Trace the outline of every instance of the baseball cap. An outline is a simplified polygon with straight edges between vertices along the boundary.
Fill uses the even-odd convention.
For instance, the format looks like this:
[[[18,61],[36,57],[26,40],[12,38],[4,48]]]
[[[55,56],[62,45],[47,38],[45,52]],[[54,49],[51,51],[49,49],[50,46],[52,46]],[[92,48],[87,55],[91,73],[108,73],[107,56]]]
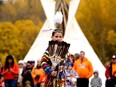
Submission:
[[[116,55],[114,55],[113,54],[112,59],[116,59]]]
[[[19,60],[18,64],[24,64],[23,60]]]

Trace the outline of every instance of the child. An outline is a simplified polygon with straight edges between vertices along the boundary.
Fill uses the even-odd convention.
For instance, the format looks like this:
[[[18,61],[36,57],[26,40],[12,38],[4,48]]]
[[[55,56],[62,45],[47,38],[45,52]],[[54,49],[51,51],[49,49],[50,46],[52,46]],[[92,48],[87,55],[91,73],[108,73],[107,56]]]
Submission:
[[[31,83],[28,79],[25,83],[25,87],[31,87]]]
[[[66,71],[66,86],[64,87],[76,87],[76,80],[79,76],[78,75],[75,71],[74,69],[73,71],[73,64],[69,64],[68,67],[68,69]]]
[[[58,70],[60,67],[63,61],[64,63],[66,59],[67,64],[69,61],[70,63],[70,57],[68,52],[69,52],[68,50],[70,46],[70,44],[66,42],[63,41],[63,35],[64,35],[62,30],[60,29],[56,29],[52,32],[51,41],[50,40],[47,48],[41,59],[41,66],[45,72],[46,73],[46,77],[47,77],[45,80],[45,87],[55,87],[53,86],[57,87],[59,84],[59,80],[58,83],[56,80],[60,79],[59,78],[59,70]]]
[[[91,81],[91,87],[101,87],[102,85],[102,81],[100,77],[99,78],[99,74],[98,71],[96,71],[92,74],[94,74],[94,76]]]
[[[4,82],[4,77],[1,73],[0,75],[0,87],[5,87]]]

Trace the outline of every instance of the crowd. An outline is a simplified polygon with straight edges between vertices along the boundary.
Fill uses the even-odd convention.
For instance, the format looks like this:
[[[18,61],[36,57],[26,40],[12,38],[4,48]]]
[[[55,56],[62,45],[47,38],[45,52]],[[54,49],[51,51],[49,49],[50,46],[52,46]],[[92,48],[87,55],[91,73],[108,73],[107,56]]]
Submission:
[[[91,87],[102,87],[102,81],[99,75],[100,72],[96,70],[95,72],[93,68],[94,68],[88,58],[86,58],[85,53],[84,51],[80,51],[80,53],[75,53],[74,55],[69,53],[68,54],[68,49],[70,46],[70,44],[63,41],[62,42],[63,37],[63,33],[61,30],[57,29],[53,31],[51,38],[53,40],[49,41],[49,45],[42,57],[41,60],[35,61],[34,60],[28,61],[26,63],[22,60],[20,60],[19,59],[18,64],[14,61],[14,57],[12,55],[8,55],[6,58],[5,64],[2,66],[1,62],[0,65],[0,87],[89,87],[89,83]],[[111,59],[111,63],[106,67],[106,72],[104,72],[106,76],[106,87],[116,87],[116,55],[113,55]],[[89,82],[89,78],[92,77],[91,81]],[[37,62],[36,66],[35,63],[35,62]]]

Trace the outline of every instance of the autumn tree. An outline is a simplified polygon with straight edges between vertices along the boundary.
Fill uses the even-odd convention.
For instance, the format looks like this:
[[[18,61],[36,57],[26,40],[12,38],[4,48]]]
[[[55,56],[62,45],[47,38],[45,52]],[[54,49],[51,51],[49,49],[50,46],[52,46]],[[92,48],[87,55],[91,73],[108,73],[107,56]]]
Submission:
[[[8,22],[3,22],[5,23],[0,23],[0,36],[1,34],[0,39],[0,45],[1,49],[0,47],[0,52],[1,56],[3,54],[7,55],[6,54],[20,55],[20,54],[19,50],[22,49],[23,44],[17,39],[20,32],[17,27],[15,27],[12,23]]]
[[[16,21],[15,25],[20,31],[19,36],[18,34],[18,39],[21,43],[22,41],[23,47],[23,49],[18,50],[20,51],[20,55],[19,55],[21,59],[23,59],[32,45],[34,41],[35,40],[37,35],[38,35],[39,31],[41,28],[42,24],[40,22],[39,25],[35,25],[31,20],[23,20],[21,21]]]
[[[116,1],[112,0],[81,0],[80,4],[76,17],[80,26],[81,27],[83,31],[90,43],[93,47],[98,56],[102,61],[104,63],[106,62],[104,61],[111,60],[108,58],[111,58],[111,53],[110,55],[111,49],[109,49],[109,44],[107,43],[107,39],[108,37],[107,36],[110,29],[116,30],[115,29],[114,25],[115,27],[116,16],[114,15],[116,10],[114,7],[116,6]]]
[[[38,24],[40,20],[43,21],[45,20],[45,16],[44,12],[40,3],[40,0],[16,0],[15,3],[6,3],[1,5],[0,10],[0,19],[1,19],[0,21],[8,21],[15,22],[17,20],[21,20],[28,19],[32,20],[35,24]]]

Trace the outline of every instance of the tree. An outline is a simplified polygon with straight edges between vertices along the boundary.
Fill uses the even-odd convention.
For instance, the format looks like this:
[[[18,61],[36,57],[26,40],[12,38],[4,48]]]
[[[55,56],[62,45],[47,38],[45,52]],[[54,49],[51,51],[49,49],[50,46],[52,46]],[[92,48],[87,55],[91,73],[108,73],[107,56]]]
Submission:
[[[88,39],[90,43],[93,47],[95,51],[103,63],[105,63],[105,61],[109,59],[107,59],[108,57],[112,55],[108,53],[112,52],[111,51],[109,48],[109,44],[107,42],[107,34],[110,29],[115,29],[116,18],[115,13],[116,9],[114,8],[116,5],[116,1],[114,0],[109,0],[111,1],[107,0],[81,0],[80,4],[76,17],[78,21],[80,26],[82,29],[84,33]],[[112,47],[111,49],[113,49]]]
[[[23,48],[18,51],[20,51],[20,55],[19,55],[21,60],[22,59],[23,59],[27,53],[33,43],[35,39],[38,34],[38,33],[41,28],[41,26],[39,26],[41,25],[37,26],[30,20],[20,20],[18,21],[17,22],[16,20],[15,25],[20,31],[18,38],[19,41],[22,42],[23,46]],[[39,24],[43,25],[41,23],[39,23]]]
[[[18,28],[15,27],[12,23],[8,22],[3,22],[5,23],[0,23],[0,36],[1,34],[0,39],[0,48],[1,46],[0,51],[1,53],[0,54],[7,54],[20,55],[20,54],[19,50],[22,49],[23,44],[20,42],[19,41],[18,39],[17,39],[20,32],[19,32]]]

